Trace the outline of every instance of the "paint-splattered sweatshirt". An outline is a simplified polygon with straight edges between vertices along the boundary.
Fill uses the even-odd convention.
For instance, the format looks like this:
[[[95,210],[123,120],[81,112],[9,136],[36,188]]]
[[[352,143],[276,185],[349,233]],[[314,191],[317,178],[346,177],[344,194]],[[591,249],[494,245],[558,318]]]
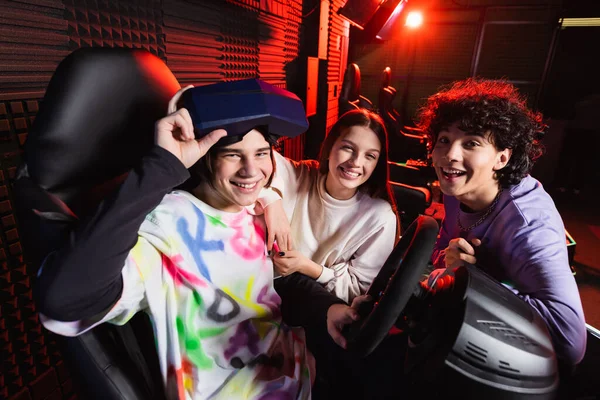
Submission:
[[[39,275],[41,290],[38,294],[40,317],[45,327],[61,335],[78,335],[104,322],[124,324],[138,311],[148,312],[152,320],[159,358],[168,399],[310,399],[311,379],[314,375],[312,358],[306,349],[303,329],[290,328],[281,322],[280,309],[281,300],[274,288],[272,262],[266,254],[264,221],[261,216],[252,215],[245,209],[237,213],[228,213],[212,208],[185,191],[166,192],[187,178],[187,172],[174,157],[157,147],[144,161],[139,169],[131,172],[120,191],[103,205],[98,212],[73,235],[68,246],[49,257]],[[107,311],[99,312],[70,302],[96,300],[105,308],[115,285],[122,288]],[[96,281],[94,290],[86,283],[87,293],[70,290],[60,298],[61,285],[74,284],[79,278]],[[113,248],[95,248],[92,243],[97,234],[112,239]],[[118,269],[119,280],[114,275]],[[45,299],[54,304],[44,304]]]

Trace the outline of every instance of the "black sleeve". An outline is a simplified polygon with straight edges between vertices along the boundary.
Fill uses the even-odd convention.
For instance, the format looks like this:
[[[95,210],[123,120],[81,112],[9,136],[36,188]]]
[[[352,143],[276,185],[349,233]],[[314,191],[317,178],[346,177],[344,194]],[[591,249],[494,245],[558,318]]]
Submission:
[[[50,255],[44,263],[35,288],[35,294],[39,311],[50,318],[61,321],[74,321],[92,317],[104,312],[117,302],[121,295],[123,288],[121,272],[129,252],[137,242],[138,231],[146,215],[161,202],[162,198],[176,186],[181,184],[189,177],[189,173],[183,164],[171,153],[156,146],[142,160],[139,167],[130,171],[126,179],[119,189],[100,204],[93,214],[81,221],[62,248]]]
[[[325,326],[328,308],[334,304],[345,304],[345,302],[327,290],[319,283],[307,276],[299,273],[294,273],[284,277],[278,278],[274,280],[274,286],[282,301],[281,309],[283,321],[290,326],[300,326],[304,327],[317,326]]]

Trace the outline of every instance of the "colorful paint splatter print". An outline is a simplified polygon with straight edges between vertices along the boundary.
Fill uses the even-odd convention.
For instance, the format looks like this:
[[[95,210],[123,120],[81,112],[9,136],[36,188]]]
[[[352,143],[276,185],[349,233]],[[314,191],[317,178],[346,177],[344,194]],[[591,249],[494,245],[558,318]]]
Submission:
[[[245,209],[238,213],[227,213],[210,207],[187,192],[176,191],[164,197],[161,203],[146,219],[140,228],[138,242],[130,253],[123,271],[124,287],[121,299],[105,317],[98,321],[50,322],[53,331],[68,335],[79,334],[102,322],[125,323],[139,310],[148,312],[153,321],[160,362],[168,398],[182,400],[216,399],[310,399],[311,379],[314,375],[314,361],[306,349],[303,329],[288,327],[281,323],[279,312],[280,299],[273,287],[273,269],[271,259],[266,255],[264,219],[252,215]]]

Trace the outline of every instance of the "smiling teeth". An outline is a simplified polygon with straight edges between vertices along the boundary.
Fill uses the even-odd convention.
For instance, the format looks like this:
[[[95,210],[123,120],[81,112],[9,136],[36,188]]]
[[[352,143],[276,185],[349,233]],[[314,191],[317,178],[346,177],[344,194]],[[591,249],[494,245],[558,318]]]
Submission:
[[[454,169],[443,169],[443,172],[447,174],[454,174],[456,175],[464,173],[465,172],[460,170]]]
[[[239,183],[233,182],[231,182],[235,185],[243,188],[250,189],[255,187],[256,185],[256,183],[246,184]]]
[[[352,172],[345,170],[343,170],[344,173],[350,176],[354,177],[358,177],[360,175],[357,173]]]

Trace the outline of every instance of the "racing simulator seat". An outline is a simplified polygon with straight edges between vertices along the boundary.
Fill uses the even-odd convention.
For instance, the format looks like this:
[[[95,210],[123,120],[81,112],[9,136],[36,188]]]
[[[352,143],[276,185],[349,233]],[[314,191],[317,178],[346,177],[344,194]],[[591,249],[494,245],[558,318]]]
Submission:
[[[401,225],[403,231],[415,220],[418,215],[422,215],[432,202],[431,183],[436,179],[435,174],[431,175],[430,166],[426,164],[427,153],[424,147],[425,139],[422,135],[404,135],[400,129],[400,116],[393,106],[392,102],[396,94],[396,89],[390,86],[391,78],[391,69],[387,66],[383,72],[378,102],[378,113],[384,121],[389,139],[389,155],[390,181],[400,215]]]
[[[350,110],[363,108],[369,110],[373,110],[373,105],[371,101],[365,97],[361,95],[361,78],[360,69],[357,64],[352,63],[347,66],[344,76],[342,87],[338,101],[339,105],[339,117]]]
[[[399,214],[401,227],[401,231],[405,232],[413,221],[420,215],[424,215],[427,208],[432,204],[432,195],[430,189],[426,187],[422,187],[412,186],[402,183],[390,181],[390,183]]]
[[[382,110],[383,107],[389,107],[389,101],[388,97],[390,92],[395,98],[398,90],[391,86],[391,67],[386,67],[382,74],[382,79],[379,93],[378,102],[378,110]],[[401,119],[400,113],[392,106],[389,110],[392,116],[396,121],[401,122],[400,117]]]
[[[426,137],[410,127],[403,126],[403,122],[400,115],[393,106],[393,102],[397,93],[396,89],[390,85],[391,77],[391,71],[390,67],[386,67],[383,72],[381,84],[378,99],[378,110],[385,123],[389,134],[390,148],[390,159],[397,162],[405,162],[408,160],[418,160],[425,161],[427,158]]]
[[[169,100],[180,87],[173,74],[159,58],[143,50],[100,48],[87,48],[74,51],[59,65],[50,82],[43,101],[25,145],[24,160],[18,171],[14,186],[17,209],[26,255],[38,267],[44,258],[63,243],[79,220],[96,208],[104,197],[118,187],[128,172],[153,145],[154,122],[165,115]],[[80,336],[72,338],[55,336],[66,363],[84,399],[163,399],[162,381],[150,321],[144,313],[138,313],[131,321],[123,326],[104,324]]]
[[[426,138],[420,133],[408,134],[402,131],[400,115],[393,106],[393,101],[396,95],[396,89],[390,85],[391,79],[391,69],[387,66],[383,72],[378,101],[378,112],[384,121],[389,136],[390,178],[392,186],[401,215],[401,225],[404,230],[419,214],[423,214],[432,201],[431,185],[437,179],[433,170],[427,160]]]

